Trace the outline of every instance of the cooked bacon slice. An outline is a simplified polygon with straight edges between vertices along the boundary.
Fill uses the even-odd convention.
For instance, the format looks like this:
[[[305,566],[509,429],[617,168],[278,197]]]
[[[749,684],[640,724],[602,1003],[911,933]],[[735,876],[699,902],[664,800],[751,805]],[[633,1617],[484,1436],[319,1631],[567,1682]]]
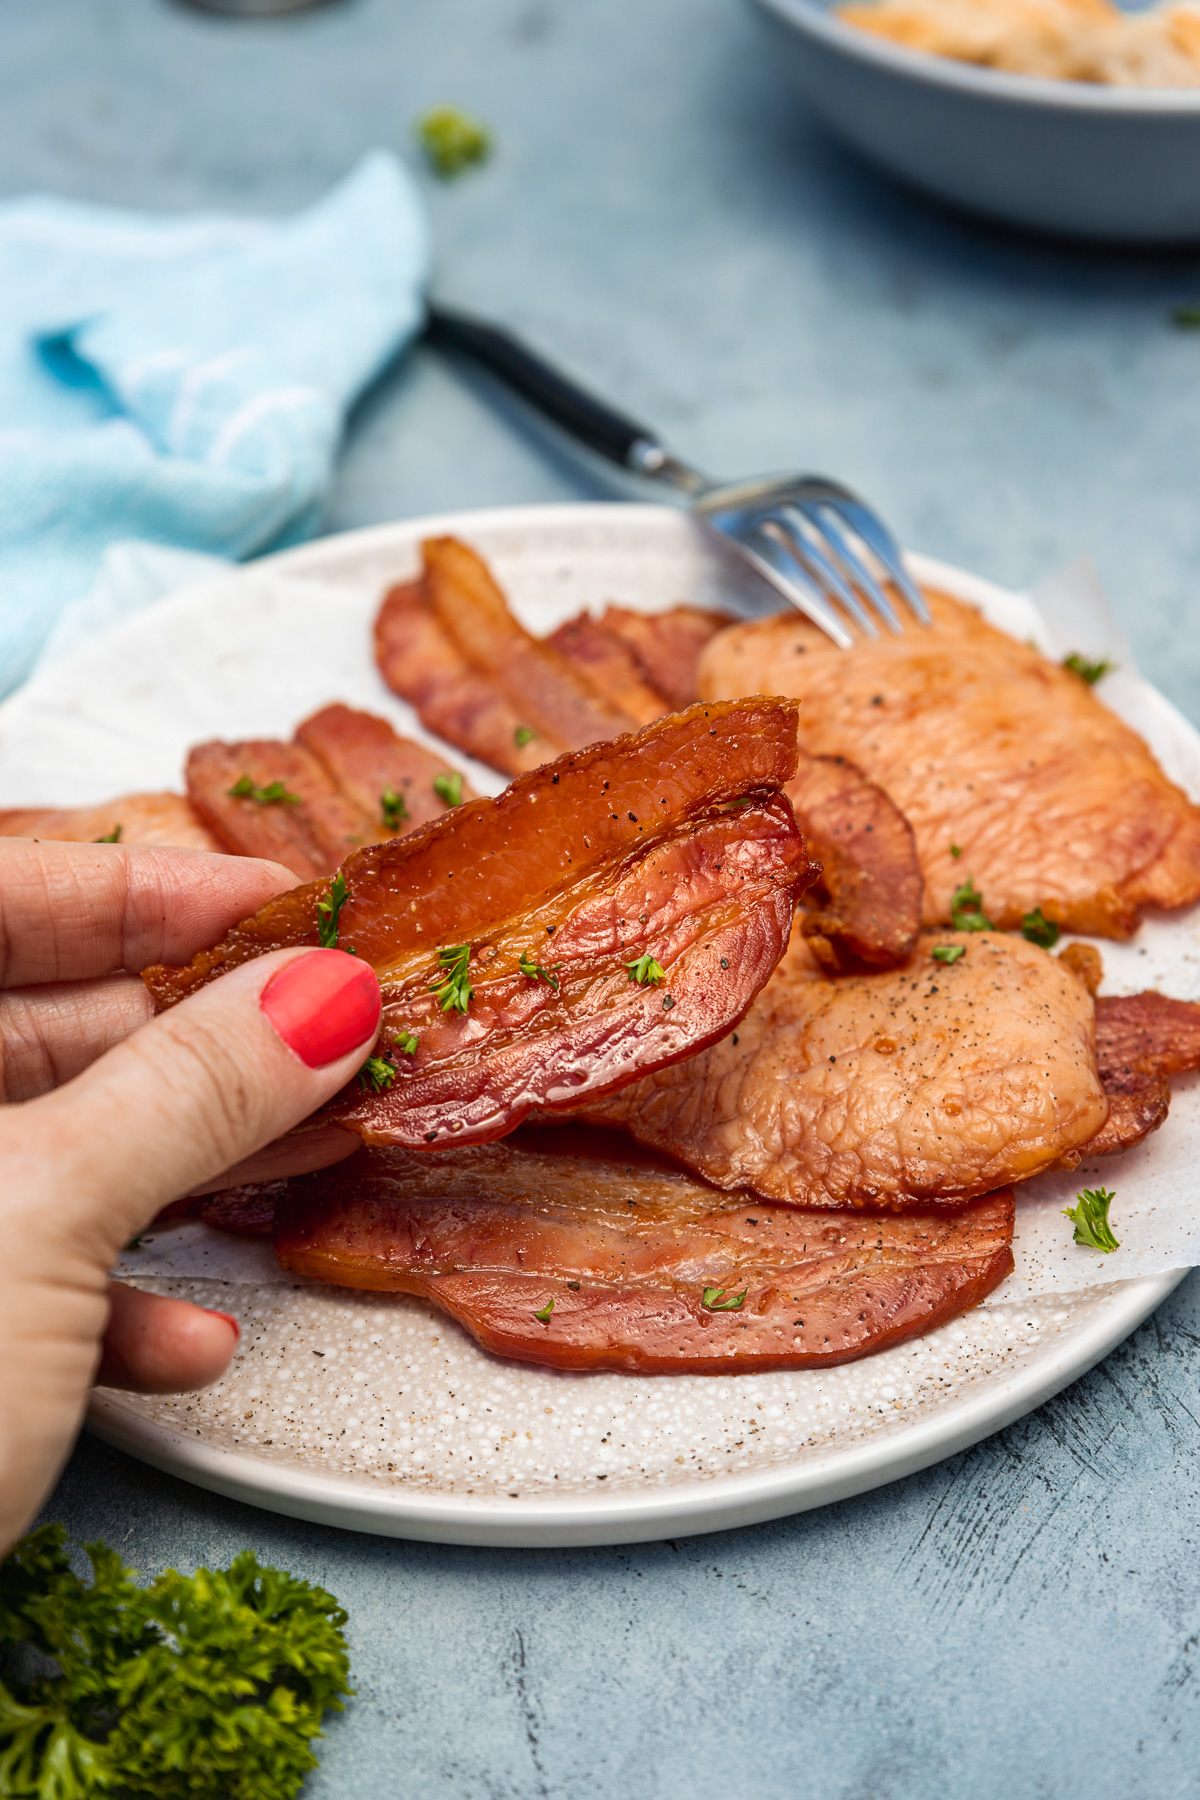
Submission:
[[[738,1029],[683,1067],[662,1069],[602,1102],[589,1104],[584,1115],[676,1157],[721,1188],[747,1186],[773,1199],[811,1207],[902,1208],[954,1203],[1033,1176],[1094,1137],[1108,1117],[1109,1104],[1097,1075],[1093,1002],[1077,978],[1044,951],[1005,933],[925,933],[911,965],[900,970],[827,979],[818,973],[797,933],[787,958]],[[930,952],[940,945],[964,950],[953,964],[935,961]]]
[[[563,623],[544,641],[582,671],[591,684],[616,707],[640,724],[648,723],[673,708],[668,698],[649,682],[634,651],[614,632],[586,612]]]
[[[673,714],[629,738],[570,755],[518,781],[496,799],[475,800],[405,837],[354,853],[342,871],[349,896],[339,916],[340,939],[376,968],[384,994],[383,1047],[397,1069],[391,1085],[377,1094],[348,1089],[332,1115],[370,1141],[425,1145],[484,1141],[507,1133],[535,1105],[555,1107],[618,1088],[644,1070],[679,1059],[722,1036],[747,1008],[786,947],[795,894],[813,875],[788,802],[774,790],[795,771],[795,712],[786,702],[756,701]],[[231,967],[278,946],[317,942],[317,906],[329,889],[316,883],[276,899],[184,970],[155,967],[144,976],[159,1005],[171,1004]],[[439,1008],[436,990],[447,979],[437,952],[466,945],[473,996],[467,1016]],[[630,968],[647,957],[665,972],[661,981],[635,979]],[[411,1033],[420,1041],[412,1056],[390,1046]]]
[[[798,774],[786,789],[811,854],[822,864],[822,875],[805,896],[801,928],[817,961],[829,971],[860,966],[891,967],[908,960],[919,934],[923,883],[911,826],[886,794],[843,757],[813,757],[801,750]]]
[[[567,747],[553,738],[526,736],[531,727],[494,683],[474,668],[443,628],[434,613],[423,580],[394,586],[386,596],[375,623],[375,654],[380,673],[390,689],[412,705],[426,728],[487,765],[511,775],[534,769]]]
[[[394,834],[382,805],[385,794],[399,796],[404,805],[397,832],[400,836],[448,811],[448,802],[434,786],[435,779],[458,774],[461,785],[460,802],[476,798],[475,790],[446,761],[415,742],[397,734],[387,720],[339,703],[328,706],[301,723],[295,734],[295,741],[316,756],[340,790],[366,817],[375,819],[374,839],[385,841]]]
[[[1110,1117],[1099,1133],[1080,1149],[1079,1159],[1122,1151],[1138,1143],[1163,1123],[1170,1107],[1169,1075],[1200,1068],[1200,1005],[1146,991],[1133,996],[1103,997],[1096,1000],[1097,1061],[1102,1082],[1110,1101]]]
[[[715,1373],[842,1363],[917,1336],[975,1305],[1012,1270],[1012,1191],[990,1195],[956,1211],[895,1216],[805,1211],[717,1191],[602,1133],[594,1141],[565,1130],[521,1135],[493,1145],[423,1157],[397,1150],[363,1151],[335,1169],[289,1182],[276,1214],[275,1244],[284,1269],[346,1287],[422,1294],[451,1314],[487,1348],[503,1355],[557,1367],[663,1373]]]
[[[256,1237],[269,1237],[273,1234],[277,1204],[286,1197],[290,1185],[287,1177],[270,1181],[244,1184],[219,1191],[192,1202],[190,1210],[209,1226],[233,1235]]]
[[[273,859],[309,881],[332,872],[352,850],[376,837],[375,821],[345,795],[319,760],[302,746],[270,739],[232,743],[210,742],[195,747],[187,758],[186,779],[192,804],[225,848],[235,853]],[[292,799],[264,801],[235,795],[230,791],[244,779],[260,791],[278,783]]]
[[[629,647],[650,685],[664,695],[671,706],[678,709],[694,703],[699,696],[698,677],[701,652],[716,633],[735,622],[732,615],[682,604],[656,613],[643,613],[610,604],[599,623]]]
[[[112,840],[127,845],[162,845],[218,851],[224,846],[207,830],[185,796],[169,792],[130,794],[89,807],[73,809],[31,808],[0,811],[0,837],[18,837],[82,843]]]
[[[811,753],[848,756],[890,795],[913,827],[925,881],[925,922],[949,922],[953,893],[969,877],[982,893],[986,915],[998,926],[1016,928],[1034,907],[1070,930],[1113,937],[1129,936],[1146,907],[1178,908],[1200,899],[1200,810],[1164,774],[1142,739],[1103,704],[1079,676],[987,624],[972,608],[932,592],[933,628],[861,643],[848,656],[796,614],[735,626],[711,640],[701,659],[700,692],[713,698],[755,692],[792,694],[801,700],[801,741]]]

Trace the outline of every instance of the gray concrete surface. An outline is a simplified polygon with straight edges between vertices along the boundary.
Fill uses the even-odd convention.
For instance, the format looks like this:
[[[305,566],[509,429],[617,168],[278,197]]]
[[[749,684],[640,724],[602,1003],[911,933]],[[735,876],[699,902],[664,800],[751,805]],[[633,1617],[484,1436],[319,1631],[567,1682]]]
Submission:
[[[728,473],[810,464],[862,486],[914,546],[1019,585],[1090,549],[1146,670],[1193,719],[1200,719],[1199,337],[1171,327],[1170,307],[1200,297],[1200,255],[1136,256],[1004,237],[929,208],[847,158],[800,115],[739,0],[341,0],[309,15],[257,24],[217,18],[158,0],[0,0],[0,193],[40,188],[153,208],[286,209],[312,198],[376,142],[410,153],[412,116],[443,100],[476,109],[497,131],[492,165],[450,187],[427,178],[443,296],[508,319],[701,461]],[[84,1441],[47,1510],[83,1537],[102,1533],[145,1569],[227,1557],[244,1544],[333,1587],[351,1611],[358,1699],[331,1731],[311,1793],[323,1800],[675,1799],[708,1791],[753,1800],[1158,1800],[1200,1793],[1197,1350],[1200,1286],[1193,1277],[1128,1345],[1052,1404],[969,1454],[872,1496],[768,1528],[635,1550],[509,1555],[371,1540],[294,1524],[214,1499]],[[419,353],[385,378],[357,410],[327,518],[333,529],[439,508],[614,493],[605,473],[575,460],[434,360]]]

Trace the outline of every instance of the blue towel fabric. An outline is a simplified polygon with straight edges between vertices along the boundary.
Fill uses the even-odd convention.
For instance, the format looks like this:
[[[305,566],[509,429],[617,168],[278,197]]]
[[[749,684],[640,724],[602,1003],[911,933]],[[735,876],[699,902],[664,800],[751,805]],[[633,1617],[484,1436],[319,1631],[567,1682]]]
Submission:
[[[0,205],[0,695],[25,678],[64,610],[94,588],[107,546],[129,538],[234,559],[295,542],[315,530],[348,405],[419,327],[429,258],[425,220],[413,183],[394,155],[373,152],[324,200],[290,220],[263,222],[209,216],[167,220],[38,196]]]

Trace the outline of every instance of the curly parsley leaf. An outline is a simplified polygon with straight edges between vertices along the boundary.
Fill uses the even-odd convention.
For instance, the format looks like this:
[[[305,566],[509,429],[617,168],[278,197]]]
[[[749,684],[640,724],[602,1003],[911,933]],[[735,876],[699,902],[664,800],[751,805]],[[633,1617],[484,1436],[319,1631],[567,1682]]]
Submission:
[[[380,796],[380,803],[382,822],[385,829],[396,831],[410,817],[404,796],[396,790],[386,789]]]
[[[1046,919],[1040,907],[1025,914],[1022,923],[1023,936],[1030,942],[1049,951],[1056,944],[1060,935],[1060,927],[1056,922]]]
[[[1063,1209],[1064,1215],[1074,1223],[1073,1241],[1077,1244],[1107,1253],[1115,1252],[1120,1246],[1109,1224],[1109,1207],[1116,1195],[1105,1188],[1097,1190],[1084,1190],[1077,1195],[1076,1208]]]
[[[665,970],[648,952],[627,966],[631,981],[641,985],[657,985],[665,979]]]
[[[337,946],[340,914],[349,897],[344,876],[339,870],[330,885],[328,896],[317,903],[318,921],[318,940],[321,947],[330,948]]]
[[[93,1580],[85,1582],[72,1570],[62,1526],[49,1524],[22,1539],[0,1570],[0,1792],[14,1800],[86,1800],[108,1792],[128,1800],[291,1800],[316,1762],[310,1747],[326,1711],[340,1708],[349,1688],[344,1613],[331,1595],[242,1553],[226,1571],[201,1569],[190,1577],[171,1569],[145,1588],[107,1545],[88,1545]]]
[[[443,948],[438,953],[439,965],[445,973],[441,982],[430,985],[443,1012],[454,1010],[466,1015],[474,992],[468,977],[468,971],[471,948],[470,943]]]
[[[100,844],[116,844],[120,842],[123,828],[122,824],[118,823],[109,833],[101,836],[93,841]]]
[[[276,804],[297,805],[301,803],[299,796],[289,791],[280,779],[262,786],[256,786],[247,774],[243,774],[227,792],[230,797],[246,798],[261,806]]]
[[[544,1324],[549,1324],[551,1315],[553,1311],[555,1302],[552,1296],[543,1307],[532,1315],[535,1319]]]
[[[726,1290],[722,1287],[705,1287],[702,1296],[702,1306],[709,1311],[741,1310],[749,1290],[744,1290],[739,1294],[725,1299]]]
[[[548,967],[539,963],[529,951],[522,951],[519,960],[519,970],[527,979],[544,981],[550,988],[552,992],[557,993],[559,984],[557,975],[553,972],[562,966],[561,961]]]
[[[931,955],[934,959],[946,965],[952,965],[966,955],[965,947],[961,945],[937,945],[932,948]]]
[[[434,791],[447,807],[456,807],[461,803],[462,797],[463,777],[459,771],[446,771],[435,776],[432,781]]]
[[[394,1065],[386,1055],[371,1055],[359,1071],[357,1079],[361,1089],[366,1092],[382,1092],[388,1090],[396,1080],[397,1071]]]
[[[950,907],[953,927],[958,930],[969,931],[980,931],[993,929],[992,923],[983,910],[982,896],[972,879],[968,880],[959,886],[952,897]]]
[[[1094,685],[1105,675],[1115,670],[1117,665],[1109,659],[1088,659],[1080,652],[1073,652],[1063,658],[1063,666],[1077,675],[1089,685]]]
[[[419,1041],[417,1035],[405,1028],[393,1033],[393,1041],[402,1054],[411,1056],[416,1053]]]

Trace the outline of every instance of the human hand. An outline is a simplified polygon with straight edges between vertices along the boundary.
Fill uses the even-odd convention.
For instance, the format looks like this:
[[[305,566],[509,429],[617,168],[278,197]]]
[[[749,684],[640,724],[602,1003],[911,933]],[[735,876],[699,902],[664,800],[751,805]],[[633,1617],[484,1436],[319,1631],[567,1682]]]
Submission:
[[[379,987],[370,967],[337,950],[289,949],[252,961],[158,1018],[135,971],[153,962],[184,962],[294,880],[278,865],[193,852],[0,840],[0,1093],[9,1102],[0,1113],[0,1550],[19,1534],[57,1473],[79,1426],[90,1381],[160,1392],[203,1386],[224,1370],[237,1344],[237,1326],[228,1316],[107,1281],[122,1246],[168,1202],[189,1192],[335,1160],[356,1142],[333,1127],[263,1151],[339,1089],[367,1056],[379,1029]]]

